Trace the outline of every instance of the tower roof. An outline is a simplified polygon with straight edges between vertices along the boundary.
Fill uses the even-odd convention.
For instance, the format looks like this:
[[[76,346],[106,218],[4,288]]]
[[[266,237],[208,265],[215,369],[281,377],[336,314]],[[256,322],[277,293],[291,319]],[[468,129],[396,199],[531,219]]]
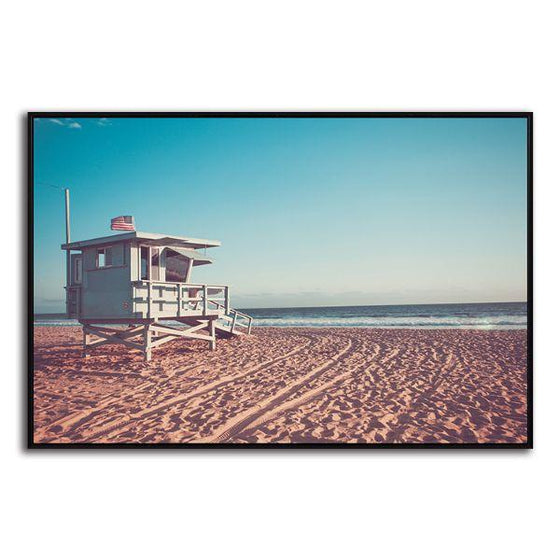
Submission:
[[[80,241],[76,241],[66,244],[62,244],[61,248],[65,250],[78,250],[87,247],[108,245],[119,242],[128,241],[137,241],[143,244],[153,246],[160,246],[179,247],[195,249],[221,246],[221,241],[167,235],[165,234],[140,232],[134,231],[101,237]]]

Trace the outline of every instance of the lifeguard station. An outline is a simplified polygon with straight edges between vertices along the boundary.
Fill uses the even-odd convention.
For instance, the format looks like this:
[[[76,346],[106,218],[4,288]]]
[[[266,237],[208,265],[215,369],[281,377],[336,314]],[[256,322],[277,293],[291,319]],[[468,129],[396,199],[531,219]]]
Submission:
[[[104,344],[117,343],[142,351],[147,361],[151,359],[151,350],[177,338],[199,339],[208,341],[211,349],[216,349],[216,337],[228,337],[251,332],[252,317],[230,308],[230,290],[226,285],[191,284],[192,269],[213,262],[205,254],[206,249],[220,246],[220,242],[216,241],[133,231],[108,236],[68,243],[61,246],[67,253],[66,307],[68,316],[77,319],[83,327],[83,351],[86,356],[90,349]]]

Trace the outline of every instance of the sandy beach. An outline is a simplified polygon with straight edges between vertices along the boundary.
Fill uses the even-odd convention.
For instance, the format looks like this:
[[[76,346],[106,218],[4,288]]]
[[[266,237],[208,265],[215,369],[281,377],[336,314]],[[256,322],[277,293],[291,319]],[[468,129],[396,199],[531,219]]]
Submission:
[[[145,365],[140,354],[115,345],[102,346],[85,359],[81,357],[81,329],[72,327],[35,327],[34,423],[36,443],[354,443],[524,443],[526,439],[526,377],[527,339],[525,330],[494,331],[332,328],[312,329],[257,328],[252,335],[218,342],[218,350],[212,353],[202,341],[176,341],[154,352],[153,362]]]

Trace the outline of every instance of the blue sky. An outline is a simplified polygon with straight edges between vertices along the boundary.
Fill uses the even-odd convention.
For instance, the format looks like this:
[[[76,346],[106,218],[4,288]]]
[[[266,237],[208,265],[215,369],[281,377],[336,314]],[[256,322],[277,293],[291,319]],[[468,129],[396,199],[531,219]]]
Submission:
[[[212,266],[196,267],[192,281],[231,284],[236,306],[251,307],[505,301],[526,301],[526,123],[524,119],[140,119],[41,119],[35,123],[34,197],[35,209],[35,312],[63,311],[64,255],[59,246],[64,240],[64,194],[41,183],[49,183],[71,188],[72,240],[110,235],[109,219],[120,214],[133,214],[138,230],[222,240],[222,247],[207,251],[216,260]]]

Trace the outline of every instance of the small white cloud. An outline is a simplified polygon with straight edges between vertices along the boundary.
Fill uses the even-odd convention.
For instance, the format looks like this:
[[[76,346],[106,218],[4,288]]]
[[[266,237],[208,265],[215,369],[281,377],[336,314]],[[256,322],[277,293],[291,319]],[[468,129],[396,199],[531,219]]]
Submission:
[[[101,118],[96,121],[99,126],[108,126],[112,125],[112,122],[107,118]]]
[[[82,125],[78,122],[71,118],[64,118],[64,120],[57,119],[52,117],[49,121],[60,126],[61,126],[72,129],[81,129]]]

